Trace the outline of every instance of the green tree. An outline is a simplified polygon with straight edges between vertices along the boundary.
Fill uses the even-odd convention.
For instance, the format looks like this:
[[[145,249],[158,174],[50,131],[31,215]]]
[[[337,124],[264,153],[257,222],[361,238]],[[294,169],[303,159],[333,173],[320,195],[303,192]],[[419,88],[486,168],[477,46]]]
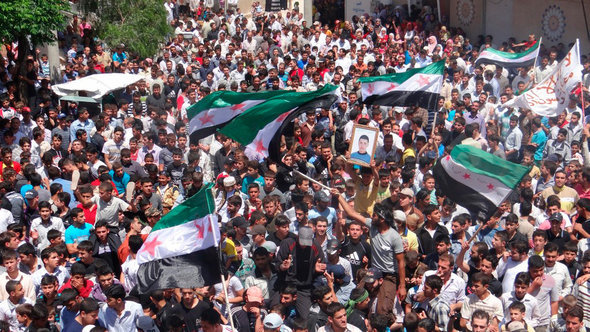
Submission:
[[[99,37],[112,47],[121,43],[125,44],[127,49],[141,57],[150,57],[156,54],[160,48],[160,44],[166,41],[166,37],[173,32],[171,26],[167,23],[166,18],[167,14],[162,0],[86,0],[81,4],[85,11],[95,13],[100,19],[95,25]]]
[[[15,40],[19,42],[19,62],[25,58],[30,48],[30,42],[34,45],[41,45],[56,40],[57,37],[55,31],[62,30],[66,24],[66,19],[65,12],[70,10],[69,3],[65,0],[0,0],[0,41],[4,43],[9,43]]]

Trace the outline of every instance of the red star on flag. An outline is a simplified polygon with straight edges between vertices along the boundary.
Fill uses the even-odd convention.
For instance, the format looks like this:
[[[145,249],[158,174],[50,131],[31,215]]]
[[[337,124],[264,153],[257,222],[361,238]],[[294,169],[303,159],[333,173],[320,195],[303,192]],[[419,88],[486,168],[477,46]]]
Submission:
[[[470,174],[466,173],[462,176],[466,179],[470,179]]]
[[[495,188],[493,184],[489,183],[487,186],[487,187],[489,190],[493,190]]]
[[[369,83],[367,86],[367,91],[369,94],[373,94],[374,90],[374,83]]]
[[[289,112],[286,112],[280,115],[275,121],[278,122],[282,122],[288,117],[291,112],[292,111],[287,111]]]
[[[237,104],[231,107],[230,110],[234,113],[239,112],[243,112],[246,105],[245,103],[239,103],[241,104]]]
[[[262,139],[259,139],[258,141],[254,143],[255,145],[256,152],[260,154],[263,154],[264,151],[267,151],[267,149],[264,145],[264,141],[263,143]]]
[[[213,124],[213,119],[214,117],[211,113],[211,115],[206,112],[199,118],[199,120],[201,123],[201,125],[206,125],[204,124],[209,123]]]
[[[424,75],[418,75],[417,79],[417,83],[422,86],[427,85],[430,83],[430,80],[428,76]]]
[[[158,245],[162,244],[162,242],[158,241],[157,235],[154,239],[148,242],[145,242],[143,245],[143,250],[147,251],[152,257],[155,257],[155,250]]]
[[[397,88],[398,85],[394,83],[391,83],[388,88],[388,91],[395,90],[393,89]]]
[[[447,160],[445,161],[450,161],[451,158],[450,155],[447,155],[445,159]]]

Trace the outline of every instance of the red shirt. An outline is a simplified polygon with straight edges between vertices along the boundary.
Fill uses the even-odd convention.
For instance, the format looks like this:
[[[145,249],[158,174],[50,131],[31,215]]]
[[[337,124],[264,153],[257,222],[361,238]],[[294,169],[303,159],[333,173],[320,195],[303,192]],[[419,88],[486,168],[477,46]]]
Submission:
[[[85,285],[81,289],[77,289],[81,297],[86,298],[89,296],[92,289],[94,285],[92,281],[88,280],[85,280]],[[59,290],[60,295],[65,289],[68,289],[73,288],[71,284],[71,279],[69,279]]]
[[[4,176],[3,175],[3,171],[6,167],[10,167],[14,169],[16,173],[19,173],[21,170],[21,166],[18,162],[14,161],[12,161],[12,165],[4,165],[4,164],[1,160],[0,163],[0,177]]]
[[[97,206],[96,204],[93,204],[91,208],[87,209],[83,207],[83,206],[80,202],[77,206],[77,207],[82,209],[85,215],[85,222],[90,223],[88,224],[94,225],[96,220]]]

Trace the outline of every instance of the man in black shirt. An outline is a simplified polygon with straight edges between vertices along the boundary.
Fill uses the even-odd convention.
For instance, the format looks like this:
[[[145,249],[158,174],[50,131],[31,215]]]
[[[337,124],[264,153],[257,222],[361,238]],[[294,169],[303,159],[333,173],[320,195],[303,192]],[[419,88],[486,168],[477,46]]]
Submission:
[[[181,291],[182,300],[181,300],[180,304],[175,306],[175,312],[179,317],[183,317],[188,331],[199,331],[201,328],[201,317],[204,311],[211,308],[211,304],[202,300],[197,297],[194,289],[188,288],[182,288]]]
[[[354,279],[358,270],[367,266],[371,256],[371,249],[370,244],[365,241],[362,237],[363,233],[361,223],[354,221],[348,225],[348,236],[345,236],[342,232],[334,231],[338,239],[342,243],[340,256],[345,258],[350,262],[352,270],[352,277]]]

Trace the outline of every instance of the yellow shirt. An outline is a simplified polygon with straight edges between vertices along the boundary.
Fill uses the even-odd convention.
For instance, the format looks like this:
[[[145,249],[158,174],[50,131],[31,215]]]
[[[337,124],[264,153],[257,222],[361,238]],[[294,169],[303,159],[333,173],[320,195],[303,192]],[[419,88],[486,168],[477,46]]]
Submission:
[[[378,189],[377,200],[375,201],[380,202],[387,198],[391,196],[390,189],[389,191],[389,186],[384,187],[379,186]]]
[[[544,200],[546,201],[548,197],[552,195],[556,195],[560,198],[561,208],[563,211],[569,214],[573,209],[575,205],[579,199],[579,196],[576,190],[570,187],[564,185],[561,189],[554,186],[544,189],[541,194]]]
[[[360,213],[366,213],[372,215],[373,208],[376,201],[379,190],[378,189],[378,185],[374,185],[376,180],[372,180],[368,186],[363,185],[361,180],[355,184],[355,193],[354,206],[356,211]]]
[[[413,148],[408,148],[404,150],[402,157],[402,163],[405,164],[405,161],[407,157],[411,157],[410,156],[415,158],[416,156],[416,154]]]
[[[221,243],[223,253],[229,258],[236,260],[237,258],[237,251],[236,251],[234,242],[231,239],[227,238]]]
[[[408,245],[408,250],[411,250],[418,251],[419,247],[417,236],[414,232],[406,228],[406,229],[405,233],[401,234],[402,239],[407,241]]]

